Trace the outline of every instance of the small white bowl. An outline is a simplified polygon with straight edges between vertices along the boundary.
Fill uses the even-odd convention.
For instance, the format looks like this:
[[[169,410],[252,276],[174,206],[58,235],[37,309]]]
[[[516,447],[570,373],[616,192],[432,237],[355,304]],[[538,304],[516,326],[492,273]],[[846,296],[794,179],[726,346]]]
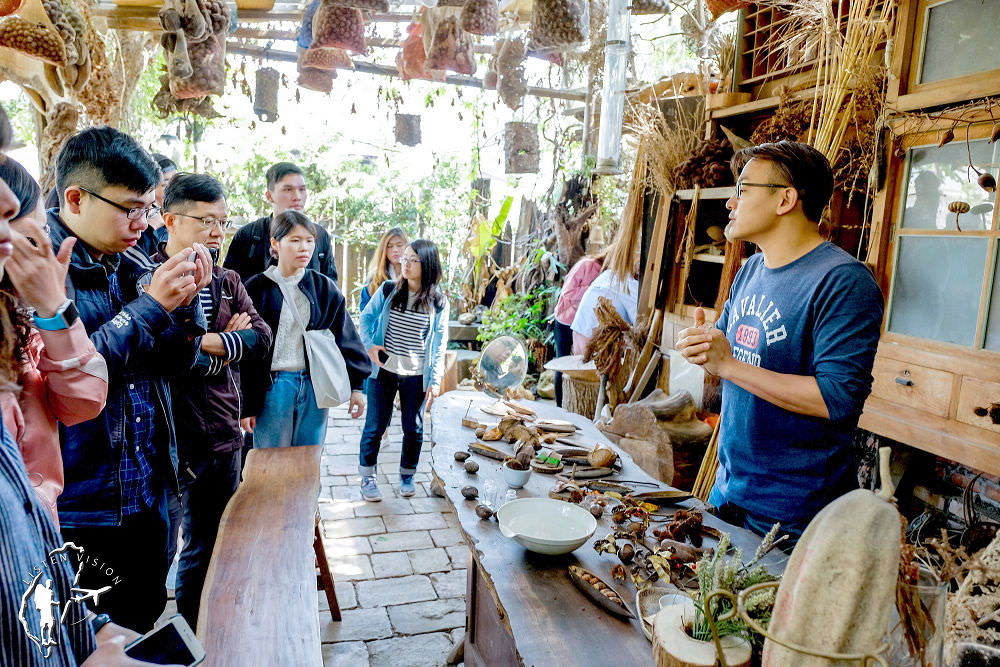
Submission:
[[[509,488],[514,489],[521,489],[527,482],[531,473],[531,467],[524,471],[511,469],[505,461],[502,467],[504,480]]]
[[[555,555],[568,553],[583,545],[595,532],[598,523],[589,511],[573,503],[547,498],[523,498],[506,503],[496,514],[501,532],[504,536],[514,539],[528,550],[543,554]]]

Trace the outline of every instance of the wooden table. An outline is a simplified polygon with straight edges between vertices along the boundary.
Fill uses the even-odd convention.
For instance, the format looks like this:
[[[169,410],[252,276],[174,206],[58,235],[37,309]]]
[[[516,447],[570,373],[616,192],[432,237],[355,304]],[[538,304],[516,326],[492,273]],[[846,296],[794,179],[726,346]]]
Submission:
[[[468,571],[465,663],[472,666],[525,665],[653,665],[651,646],[636,621],[623,621],[601,610],[573,585],[567,574],[567,565],[578,564],[610,583],[635,610],[634,586],[613,580],[610,573],[618,558],[594,552],[593,543],[612,531],[608,513],[599,522],[593,537],[574,552],[561,556],[545,556],[526,551],[520,544],[501,535],[496,519],[481,521],[474,512],[475,502],[465,500],[460,491],[463,486],[474,485],[482,492],[487,481],[492,479],[502,494],[506,491],[499,462],[479,456],[471,457],[481,465],[479,473],[470,475],[452,456],[476,438],[472,430],[460,425],[464,416],[491,424],[499,420],[477,409],[493,401],[479,392],[457,391],[442,395],[433,405],[433,470],[443,481],[448,499],[455,506],[462,531],[470,549],[470,566]],[[542,418],[569,420],[579,427],[576,438],[590,442],[599,441],[619,452],[623,472],[614,479],[653,482],[663,489],[668,487],[645,474],[627,455],[608,441],[588,419],[545,403],[524,402]],[[731,534],[733,544],[751,555],[760,541],[756,535],[725,523],[706,513],[704,523]],[[518,497],[547,497],[555,476],[533,472],[527,486],[517,492]],[[772,555],[767,560],[780,572],[783,557]],[[683,502],[686,507],[702,506],[698,500]]]
[[[267,665],[323,666],[316,600],[316,572],[313,546],[322,446],[252,449],[247,458],[244,479],[224,511],[202,595],[197,634],[208,654],[203,665],[217,667]]]

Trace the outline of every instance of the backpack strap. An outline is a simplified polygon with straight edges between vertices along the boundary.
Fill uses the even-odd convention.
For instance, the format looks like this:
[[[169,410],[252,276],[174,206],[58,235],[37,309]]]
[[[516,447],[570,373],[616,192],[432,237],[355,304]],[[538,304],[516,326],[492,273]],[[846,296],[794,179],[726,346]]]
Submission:
[[[387,280],[383,282],[381,288],[384,299],[388,299],[392,293],[395,288],[396,282]]]

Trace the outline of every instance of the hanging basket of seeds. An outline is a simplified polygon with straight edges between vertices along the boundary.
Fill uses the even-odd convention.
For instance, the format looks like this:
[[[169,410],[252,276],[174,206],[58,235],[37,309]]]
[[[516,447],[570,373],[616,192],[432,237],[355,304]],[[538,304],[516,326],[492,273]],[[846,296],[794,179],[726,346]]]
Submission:
[[[263,122],[275,122],[278,117],[278,103],[277,99],[280,82],[280,73],[276,69],[268,67],[256,70],[256,88],[253,103],[253,109],[258,118]]]
[[[435,32],[432,46],[427,57],[426,68],[433,70],[450,70],[460,74],[471,75],[475,73],[476,65],[471,38],[460,26],[458,19],[450,15],[438,24]]]
[[[415,146],[421,143],[421,115],[413,114],[395,113],[395,139],[397,143],[407,146]]]
[[[311,68],[302,68],[299,73],[298,84],[301,87],[319,92],[328,93],[332,92],[333,80],[336,76],[336,71],[327,71]]]
[[[539,144],[536,123],[510,122],[505,125],[504,137],[505,167],[505,173],[537,173],[539,166]]]
[[[469,33],[484,36],[491,36],[497,34],[499,27],[499,11],[497,0],[467,0],[462,11],[460,20],[462,28]]]
[[[324,48],[339,48],[359,53],[365,52],[364,19],[360,10],[336,5],[327,0],[323,0],[320,5],[313,20],[313,37],[312,46]]]
[[[330,0],[340,6],[358,9],[365,11],[380,12],[386,12],[390,9],[388,0]]]
[[[587,0],[534,0],[530,28],[531,39],[530,50],[540,52],[561,51],[583,49],[587,47],[590,25],[589,4]]]
[[[310,47],[299,57],[299,64],[301,68],[311,68],[323,70],[331,70],[342,69],[355,70],[353,62],[345,50],[337,48],[330,48]]]

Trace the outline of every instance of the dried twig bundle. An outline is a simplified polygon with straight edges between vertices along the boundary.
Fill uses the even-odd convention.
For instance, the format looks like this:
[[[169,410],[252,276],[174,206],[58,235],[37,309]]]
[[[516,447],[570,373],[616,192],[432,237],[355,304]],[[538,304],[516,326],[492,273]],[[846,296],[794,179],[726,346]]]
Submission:
[[[675,180],[675,171],[677,166],[700,148],[703,142],[698,121],[694,114],[685,113],[683,106],[677,105],[677,124],[670,124],[658,106],[654,104],[643,104],[630,107],[628,115],[628,128],[640,138],[640,158],[644,161],[647,181],[649,186],[658,190],[667,200],[678,187]]]
[[[609,298],[599,297],[595,313],[598,323],[586,348],[583,360],[585,362],[593,360],[599,373],[606,376],[610,379],[618,377],[622,365],[622,361],[628,346],[626,335],[632,328],[617,311]]]

